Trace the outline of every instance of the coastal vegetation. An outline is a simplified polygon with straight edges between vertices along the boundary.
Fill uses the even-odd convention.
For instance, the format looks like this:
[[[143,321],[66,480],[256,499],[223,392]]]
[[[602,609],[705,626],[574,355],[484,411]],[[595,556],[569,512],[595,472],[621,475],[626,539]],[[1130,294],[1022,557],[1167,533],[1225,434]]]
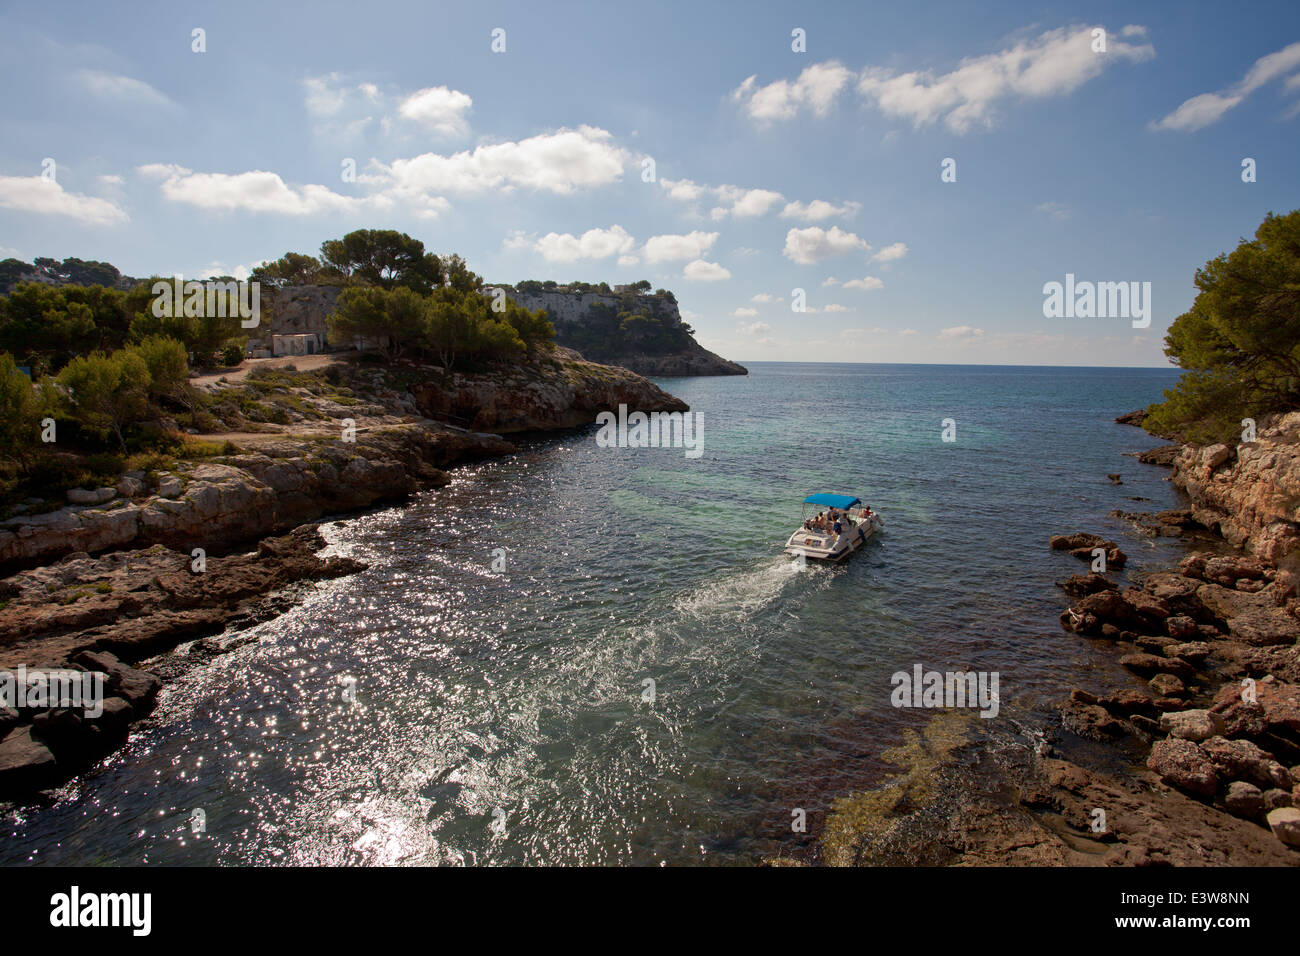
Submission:
[[[1165,337],[1165,353],[1186,372],[1176,387],[1165,392],[1165,401],[1151,406],[1143,424],[1149,431],[1196,443],[1233,442],[1242,431],[1244,421],[1300,408],[1300,209],[1283,216],[1267,215],[1251,240],[1243,239],[1233,251],[1216,257],[1196,272],[1195,283],[1199,291],[1190,310],[1176,318]]]
[[[0,504],[11,504],[27,495],[110,479],[122,470],[163,458],[203,458],[228,445],[192,437],[229,428],[251,428],[318,417],[302,398],[319,390],[252,374],[242,386],[215,393],[190,384],[193,370],[239,365],[247,342],[234,286],[207,289],[204,309],[156,309],[153,279],[129,280],[108,263],[39,259],[30,265],[13,259],[0,263],[0,280],[14,280],[0,299],[0,420]],[[458,255],[439,256],[426,252],[421,241],[394,230],[358,230],[322,244],[319,257],[290,252],[253,270],[252,278],[275,287],[299,282],[343,286],[335,313],[328,318],[331,341],[370,349],[383,361],[433,359],[446,371],[501,361],[513,364],[551,346],[555,331],[543,314],[479,291],[482,281]],[[327,397],[338,406],[355,400],[341,392]]]

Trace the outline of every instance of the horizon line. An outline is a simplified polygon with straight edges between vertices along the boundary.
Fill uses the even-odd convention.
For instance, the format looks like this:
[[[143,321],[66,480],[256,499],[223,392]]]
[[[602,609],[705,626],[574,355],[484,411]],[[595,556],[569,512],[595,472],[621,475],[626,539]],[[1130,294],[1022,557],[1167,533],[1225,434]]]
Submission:
[[[912,366],[968,368],[1040,368],[1085,369],[1150,370],[1187,371],[1171,364],[1166,366],[1130,366],[1110,365],[1088,366],[1064,365],[1036,365],[1020,363],[944,363],[922,362],[843,362],[776,360],[753,360],[733,359],[737,364],[762,365],[792,364],[797,365],[867,365]]]

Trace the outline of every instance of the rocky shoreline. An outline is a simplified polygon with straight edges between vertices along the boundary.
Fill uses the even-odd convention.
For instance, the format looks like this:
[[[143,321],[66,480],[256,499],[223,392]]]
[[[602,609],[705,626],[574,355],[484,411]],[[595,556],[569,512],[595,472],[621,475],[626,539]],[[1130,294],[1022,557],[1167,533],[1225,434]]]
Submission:
[[[1300,864],[1300,633],[1300,580],[1293,571],[1298,529],[1291,466],[1300,454],[1300,415],[1286,415],[1262,429],[1256,441],[1236,446],[1165,446],[1139,456],[1139,460],[1173,468],[1170,480],[1188,496],[1190,508],[1151,515],[1114,514],[1134,521],[1139,532],[1199,539],[1177,568],[1140,574],[1124,589],[1103,573],[1076,574],[1059,584],[1075,601],[1061,614],[1062,629],[1113,647],[1120,665],[1147,685],[1119,687],[1101,696],[1076,688],[1060,708],[1062,729],[1083,739],[1115,743],[1140,763],[1132,775],[1105,775],[1062,760],[1044,760],[1039,775],[1048,785],[1048,802],[1063,809],[1074,799],[1107,788],[1112,805],[1121,792],[1128,832],[1097,831],[1085,814],[1072,821],[1078,838],[1101,843],[1100,863]],[[1084,534],[1051,540],[1091,548],[1107,544]],[[1142,415],[1132,412],[1116,422],[1141,426]],[[1180,839],[1156,839],[1183,831]]]
[[[1091,562],[1096,547],[1106,552],[1106,573],[1079,573],[1057,582],[1072,601],[1060,616],[1064,631],[1110,648],[1131,680],[1096,693],[1077,687],[1058,706],[1058,723],[1039,729],[1008,720],[972,743],[959,716],[941,717],[890,756],[904,771],[883,788],[838,802],[820,838],[820,858],[831,865],[1300,866],[1300,578],[1296,566],[1300,500],[1300,412],[1263,424],[1256,441],[1236,446],[1166,446],[1138,456],[1144,462],[1172,468],[1171,481],[1188,496],[1189,507],[1152,514],[1111,513],[1131,522],[1136,534],[1182,537],[1191,550],[1175,569],[1130,573],[1127,588],[1114,581],[1126,558],[1115,542],[1086,532],[1055,536],[1046,545]],[[1116,422],[1141,426],[1143,414],[1135,411]]]
[[[150,713],[170,666],[165,659],[151,673],[132,666],[191,641],[211,641],[275,616],[294,605],[293,587],[359,572],[366,566],[349,558],[318,556],[325,544],[315,523],[324,516],[357,512],[451,483],[448,467],[517,450],[497,432],[541,432],[593,424],[597,411],[625,405],[644,411],[686,411],[685,404],[629,370],[591,364],[569,350],[558,349],[535,363],[467,375],[409,365],[381,371],[352,364],[333,369],[351,384],[341,390],[324,387],[326,375],[277,379],[268,391],[284,425],[229,436],[235,452],[153,473],[124,473],[112,486],[68,491],[68,504],[48,510],[20,508],[0,524],[0,613],[0,675],[64,672],[104,674],[103,712],[92,717],[88,708],[38,705],[0,709],[0,798],[30,799],[82,772],[126,741],[131,724]],[[219,400],[243,387],[221,380],[208,386]],[[201,649],[216,654],[222,642]]]

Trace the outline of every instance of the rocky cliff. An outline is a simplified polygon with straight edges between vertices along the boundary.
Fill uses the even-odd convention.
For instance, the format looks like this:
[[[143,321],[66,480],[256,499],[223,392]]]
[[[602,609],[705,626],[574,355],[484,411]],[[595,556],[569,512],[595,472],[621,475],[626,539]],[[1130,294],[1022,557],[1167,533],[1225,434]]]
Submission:
[[[412,384],[409,391],[422,414],[479,431],[506,433],[581,426],[595,421],[596,412],[626,404],[632,411],[687,411],[687,405],[628,369],[589,362],[572,350],[557,348],[552,355],[528,366],[507,367],[491,375],[451,373],[446,380],[431,378]]]
[[[543,291],[537,292],[521,291],[509,286],[499,286],[520,305],[531,310],[545,310],[556,328],[558,345],[576,349],[589,359],[626,368],[643,375],[667,377],[734,375],[747,374],[747,369],[704,348],[683,328],[679,309],[675,299],[657,295],[615,295],[592,292]],[[595,338],[590,334],[602,310],[615,317],[622,311],[648,314],[660,320],[669,330],[681,330],[670,346],[644,344],[623,340],[614,329]]]
[[[1226,541],[1271,564],[1295,568],[1300,562],[1300,411],[1261,421],[1255,441],[1236,445],[1184,446],[1174,461],[1173,481],[1189,495],[1194,518],[1207,528],[1218,531]]]

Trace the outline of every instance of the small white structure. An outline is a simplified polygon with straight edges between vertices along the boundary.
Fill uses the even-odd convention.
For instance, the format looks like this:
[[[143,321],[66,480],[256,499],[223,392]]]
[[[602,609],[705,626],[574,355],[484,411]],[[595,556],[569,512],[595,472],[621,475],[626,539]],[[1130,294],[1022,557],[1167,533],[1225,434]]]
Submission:
[[[324,349],[324,343],[322,333],[301,333],[297,334],[273,334],[271,351],[273,356],[294,355],[307,355],[321,353]]]

